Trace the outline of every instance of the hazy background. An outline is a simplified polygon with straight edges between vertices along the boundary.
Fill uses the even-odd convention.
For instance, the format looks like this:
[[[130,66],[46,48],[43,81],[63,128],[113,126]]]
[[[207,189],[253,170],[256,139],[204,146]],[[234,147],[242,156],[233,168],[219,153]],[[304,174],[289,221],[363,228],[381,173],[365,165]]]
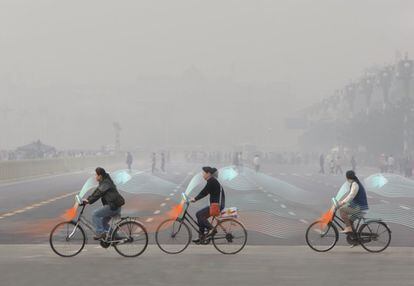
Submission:
[[[122,128],[121,141],[123,150],[137,147],[192,146],[218,147],[246,143],[284,148],[295,148],[299,131],[285,129],[284,118],[296,116],[297,111],[331,93],[370,66],[392,63],[400,52],[414,55],[414,40],[413,1],[335,1],[331,0],[305,1],[193,1],[39,1],[0,0],[0,149],[11,149],[38,139],[57,148],[96,148],[114,142],[113,121],[119,122]]]

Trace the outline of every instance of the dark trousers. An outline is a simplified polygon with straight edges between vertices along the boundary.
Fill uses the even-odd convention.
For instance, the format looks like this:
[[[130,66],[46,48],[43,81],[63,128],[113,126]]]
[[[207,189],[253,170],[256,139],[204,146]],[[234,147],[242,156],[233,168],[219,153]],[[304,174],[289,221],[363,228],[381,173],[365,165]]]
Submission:
[[[197,220],[199,225],[199,230],[201,234],[204,234],[206,230],[210,230],[212,227],[212,226],[208,220],[208,219],[210,216],[210,207],[208,206],[200,210],[196,213]]]

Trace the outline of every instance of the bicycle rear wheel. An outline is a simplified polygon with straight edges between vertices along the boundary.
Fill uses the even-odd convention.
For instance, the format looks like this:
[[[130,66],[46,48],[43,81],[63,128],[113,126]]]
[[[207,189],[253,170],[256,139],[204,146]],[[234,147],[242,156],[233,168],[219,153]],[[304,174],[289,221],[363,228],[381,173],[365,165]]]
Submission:
[[[155,239],[157,244],[160,249],[166,253],[171,254],[177,254],[183,252],[187,248],[191,241],[191,232],[188,226],[185,222],[174,219],[168,219],[160,224],[156,230]]]
[[[238,221],[234,219],[223,219],[218,222],[215,228],[216,233],[212,237],[212,241],[215,248],[220,252],[224,254],[235,254],[239,252],[243,249],[247,242],[247,232],[244,226]]]
[[[325,252],[331,250],[336,244],[339,238],[339,234],[337,228],[331,223],[327,224],[321,221],[316,221],[309,226],[306,232],[306,241],[309,247],[314,250],[318,252]]]
[[[379,221],[371,221],[361,226],[361,227],[358,233],[360,243],[363,248],[370,252],[378,253],[384,251],[389,245],[391,241],[391,232],[387,225],[383,222]]]
[[[55,226],[50,233],[49,242],[52,249],[57,255],[64,257],[71,257],[75,256],[81,252],[85,245],[86,240],[86,236],[84,231],[80,225],[76,226],[75,222],[62,222]]]
[[[132,220],[128,220],[119,223],[114,230],[112,234],[111,243],[119,254],[125,257],[136,257],[142,254],[146,250],[148,243],[148,234],[144,226],[140,223],[136,221]]]

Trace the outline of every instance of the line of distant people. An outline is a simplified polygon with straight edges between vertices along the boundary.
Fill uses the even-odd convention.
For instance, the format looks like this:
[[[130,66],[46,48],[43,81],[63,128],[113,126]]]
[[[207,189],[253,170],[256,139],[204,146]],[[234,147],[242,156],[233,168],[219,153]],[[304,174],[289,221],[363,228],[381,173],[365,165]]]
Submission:
[[[158,171],[157,164],[157,155],[154,151],[151,156],[151,172],[154,173]],[[160,158],[160,169],[158,169],[162,172],[165,172],[166,160],[166,156],[164,152],[162,152],[159,154]]]
[[[379,166],[380,172],[385,173],[398,173],[402,174],[406,177],[412,177],[413,175],[414,161],[413,157],[409,155],[405,156],[401,156],[396,158],[391,154],[392,155],[381,154],[379,157]]]
[[[320,174],[324,174],[326,173],[325,168],[325,163],[328,162],[329,166],[329,174],[335,174],[333,175],[343,174],[343,170],[342,166],[346,164],[346,158],[339,155],[330,155],[325,157],[324,154],[320,154],[319,161],[320,170],[319,171]],[[357,162],[355,158],[355,156],[351,156],[351,158],[349,162],[353,171],[355,172],[357,167]]]

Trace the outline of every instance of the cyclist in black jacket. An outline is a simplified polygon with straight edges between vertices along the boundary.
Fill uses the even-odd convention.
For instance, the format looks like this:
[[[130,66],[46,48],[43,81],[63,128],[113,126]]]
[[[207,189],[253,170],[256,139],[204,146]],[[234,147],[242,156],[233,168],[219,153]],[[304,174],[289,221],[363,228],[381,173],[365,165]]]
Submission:
[[[207,182],[206,186],[203,189],[195,198],[191,199],[192,202],[195,202],[209,195],[210,195],[210,205],[202,209],[197,212],[196,215],[198,221],[199,227],[199,231],[200,237],[192,242],[199,243],[203,240],[206,230],[210,231],[212,228],[212,226],[208,220],[210,216],[210,206],[213,203],[219,204],[220,210],[224,209],[225,203],[225,196],[224,191],[222,187],[216,178],[217,172],[217,168],[207,167],[203,167],[203,177]]]
[[[120,194],[117,189],[116,186],[109,175],[103,168],[98,167],[95,171],[96,171],[96,179],[99,183],[97,189],[83,202],[87,204],[92,204],[98,200],[101,199],[103,206],[93,211],[92,216],[92,220],[96,228],[96,236],[93,236],[95,240],[103,239],[110,228],[109,223],[112,217],[120,215],[121,211],[121,206],[125,204],[125,200]]]

